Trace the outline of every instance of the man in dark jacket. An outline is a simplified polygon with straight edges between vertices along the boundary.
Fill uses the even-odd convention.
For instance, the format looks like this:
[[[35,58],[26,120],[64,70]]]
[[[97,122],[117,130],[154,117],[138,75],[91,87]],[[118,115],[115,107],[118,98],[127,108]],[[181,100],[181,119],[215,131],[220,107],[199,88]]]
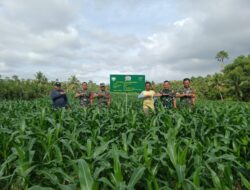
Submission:
[[[51,93],[51,98],[53,102],[53,108],[67,108],[68,106],[68,100],[65,92],[61,88],[61,84],[60,82],[56,82],[54,86],[54,88]]]

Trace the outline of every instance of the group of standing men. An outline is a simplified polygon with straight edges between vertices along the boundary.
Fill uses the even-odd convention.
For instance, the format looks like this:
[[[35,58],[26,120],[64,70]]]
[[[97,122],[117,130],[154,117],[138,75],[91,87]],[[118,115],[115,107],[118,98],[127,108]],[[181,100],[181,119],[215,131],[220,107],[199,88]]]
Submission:
[[[155,110],[155,104],[158,97],[160,98],[160,102],[162,103],[163,107],[169,109],[173,108],[177,108],[176,98],[180,98],[180,103],[179,107],[191,107],[195,105],[195,93],[194,89],[190,87],[190,79],[186,78],[183,81],[183,87],[176,91],[175,91],[171,89],[171,85],[169,81],[164,81],[163,83],[163,87],[157,94],[156,92],[152,90],[152,86],[150,82],[146,82],[145,85],[145,91],[142,91],[140,95],[137,97],[143,99],[143,109],[146,115],[147,114],[148,114],[150,110],[153,111]]]
[[[82,85],[82,90],[76,92],[75,97],[80,99],[80,105],[84,107],[88,107],[93,105],[94,98],[97,98],[99,107],[109,107],[110,105],[111,99],[110,94],[106,89],[105,84],[103,83],[100,84],[100,90],[96,93],[90,92],[88,89],[88,84],[85,82],[83,82]],[[61,89],[61,84],[60,82],[56,82],[54,85],[54,88],[51,93],[51,97],[53,104],[53,108],[64,108],[62,107],[68,108],[69,106],[68,98],[67,97],[65,91]]]
[[[151,82],[145,82],[145,90],[139,94],[138,98],[143,99],[143,109],[146,114],[149,113],[150,110],[153,111],[155,110],[155,104],[158,97],[160,98],[160,101],[165,108],[169,109],[177,107],[176,102],[176,98],[180,98],[180,106],[190,106],[188,107],[194,106],[195,102],[195,92],[190,86],[190,79],[186,78],[183,81],[183,87],[177,91],[172,90],[171,85],[169,81],[163,81],[163,87],[160,91],[156,93],[152,88]],[[97,98],[98,103],[98,107],[109,107],[111,102],[110,92],[106,90],[105,84],[103,83],[100,84],[100,89],[96,94],[88,90],[88,85],[85,81],[82,84],[82,89],[75,94],[75,98],[80,98],[80,105],[84,107],[88,107],[93,105],[94,98]],[[61,89],[61,82],[56,82],[53,89],[51,93],[51,98],[53,102],[53,108],[61,108],[65,107],[65,108],[69,107],[68,99],[64,90]]]

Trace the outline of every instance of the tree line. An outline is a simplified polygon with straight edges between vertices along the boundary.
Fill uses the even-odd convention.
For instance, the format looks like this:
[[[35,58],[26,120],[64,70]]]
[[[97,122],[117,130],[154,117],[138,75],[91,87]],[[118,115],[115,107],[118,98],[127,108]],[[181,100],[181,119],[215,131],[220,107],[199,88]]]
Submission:
[[[248,101],[250,100],[250,55],[246,56],[240,56],[235,59],[232,63],[227,65],[223,67],[222,72],[213,75],[209,75],[205,77],[192,77],[193,85],[198,93],[203,97],[207,99],[219,99],[223,100],[225,99],[229,100]]]
[[[220,63],[221,67],[221,72],[216,73],[212,75],[208,75],[204,77],[191,77],[191,86],[195,89],[198,98],[213,100],[227,100],[250,101],[250,55],[246,56],[240,56],[235,59],[232,63],[225,65],[224,60],[228,58],[228,53],[225,51],[221,51],[217,53],[216,58]],[[7,77],[3,78],[0,74],[0,99],[8,99],[6,100],[21,99],[28,100],[48,96],[50,92],[55,81],[49,81],[47,77],[41,72],[37,72],[35,75],[35,79],[21,79],[15,75],[11,77]],[[67,81],[63,82],[62,88],[69,92],[76,91],[80,89],[81,83],[75,75],[69,77]],[[172,89],[179,89],[182,85],[182,80],[175,80],[171,81]],[[99,89],[99,85],[91,81],[85,81],[88,82],[89,90],[93,91],[97,91]],[[152,81],[153,87],[157,92],[163,85],[160,83],[157,84]]]

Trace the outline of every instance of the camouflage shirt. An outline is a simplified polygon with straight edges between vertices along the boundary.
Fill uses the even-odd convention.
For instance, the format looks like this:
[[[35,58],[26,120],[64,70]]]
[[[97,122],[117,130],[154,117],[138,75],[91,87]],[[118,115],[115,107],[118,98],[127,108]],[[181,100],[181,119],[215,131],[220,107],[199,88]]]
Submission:
[[[82,90],[77,93],[83,94],[80,96],[80,105],[83,106],[89,106],[90,104],[91,95],[92,93],[87,90]]]
[[[108,104],[109,97],[107,97],[111,94],[107,91],[101,91],[101,90],[97,92],[97,95],[102,94],[106,96],[97,97],[98,101],[98,105],[103,106],[109,105]]]
[[[178,91],[178,93],[183,94],[192,94],[194,91],[195,90],[189,87],[187,88],[184,87],[182,88]],[[181,97],[180,100],[181,102],[187,105],[192,105],[192,98],[189,96],[183,96],[185,97]]]
[[[173,90],[169,89],[163,89],[158,92],[161,94],[165,94],[161,96],[160,99],[162,103],[165,108],[172,108],[173,106],[173,101],[175,98],[175,92]]]

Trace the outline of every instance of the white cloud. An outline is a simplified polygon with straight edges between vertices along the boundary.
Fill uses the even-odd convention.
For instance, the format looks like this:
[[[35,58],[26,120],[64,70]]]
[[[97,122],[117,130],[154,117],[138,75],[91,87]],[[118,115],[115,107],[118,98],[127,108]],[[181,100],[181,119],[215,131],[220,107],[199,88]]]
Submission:
[[[132,73],[145,74],[148,80],[161,81],[167,79],[181,79],[185,77],[204,75],[218,71],[215,55],[218,51],[223,49],[229,52],[231,59],[240,54],[249,54],[250,40],[250,27],[249,23],[250,13],[247,9],[250,5],[249,0],[221,0],[201,1],[197,0],[187,1],[165,1],[161,0],[151,1],[121,1],[107,0],[103,1],[57,0],[3,0],[0,4],[0,75],[18,75],[24,78],[32,78],[35,72],[41,71],[53,80],[57,78],[64,81],[71,75],[75,75],[85,81],[92,80],[98,82],[103,81],[108,82],[110,73]]]
[[[11,1],[7,0],[3,0],[2,5],[3,9],[2,10],[2,15],[8,19],[8,21],[17,24],[24,25],[31,30],[35,30],[35,32],[40,32],[49,28],[57,30],[65,28],[65,24],[70,24],[75,17],[75,12],[77,8],[67,0],[36,0],[38,1],[30,0],[15,0]]]

